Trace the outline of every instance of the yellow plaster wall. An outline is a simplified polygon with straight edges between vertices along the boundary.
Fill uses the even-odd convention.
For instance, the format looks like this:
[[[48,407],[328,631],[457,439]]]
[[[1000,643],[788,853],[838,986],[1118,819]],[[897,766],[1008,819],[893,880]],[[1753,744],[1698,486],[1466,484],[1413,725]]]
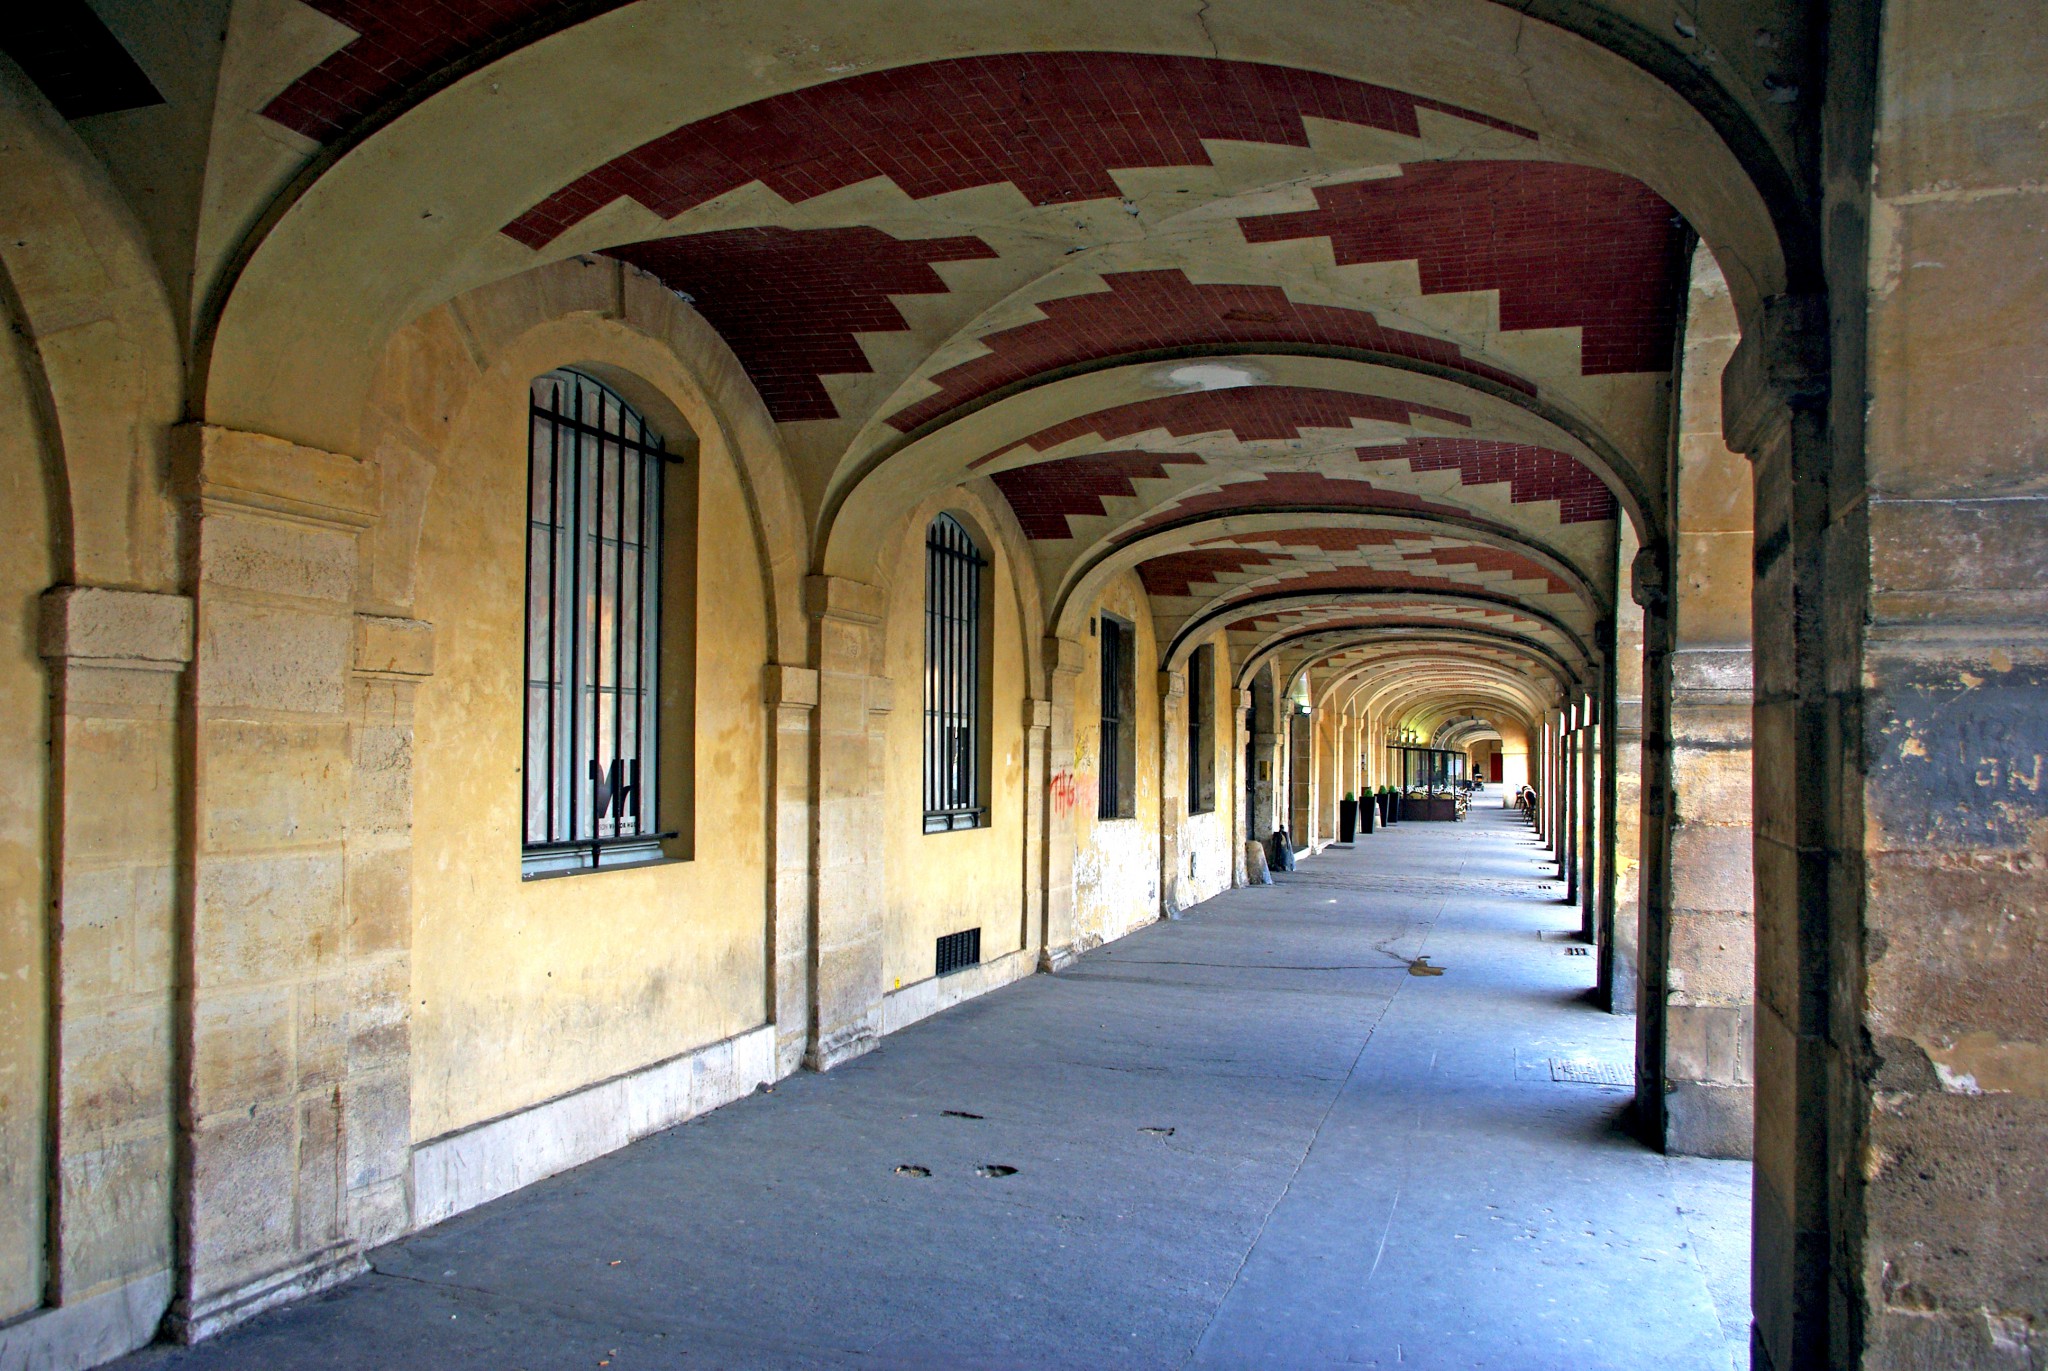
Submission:
[[[979,925],[984,963],[1024,946],[1024,663],[1014,566],[995,537],[979,502],[958,489],[925,504],[907,523],[893,568],[885,654],[896,697],[886,725],[885,803],[888,827],[884,977],[891,990],[929,978],[935,973],[935,939]],[[924,586],[925,533],[931,519],[943,510],[962,520],[991,561],[984,604],[992,629],[989,659],[989,825],[980,829],[931,834],[923,833]]]
[[[46,844],[45,807],[48,759],[48,702],[43,666],[37,654],[38,595],[53,581],[49,507],[40,441],[12,330],[0,331],[0,1026],[0,1243],[0,1320],[41,1303],[44,1253],[47,1036]]]
[[[1089,616],[1092,620],[1107,611],[1135,625],[1135,818],[1119,820],[1098,820],[1100,689],[1100,635],[1082,636],[1082,668],[1075,687],[1074,719],[1076,795],[1075,814],[1075,946],[1082,950],[1118,938],[1159,917],[1160,711],[1155,633],[1147,597],[1135,574],[1127,571],[1108,584]]]
[[[466,422],[440,458],[420,535],[416,612],[438,631],[436,674],[420,693],[417,728],[413,966],[414,1138],[428,1139],[754,1028],[767,1018],[765,732],[766,593],[741,482],[715,443],[690,463],[699,482],[694,859],[659,866],[523,882],[520,877],[521,696],[527,376],[496,375],[475,386]],[[673,450],[688,435],[665,431]]]

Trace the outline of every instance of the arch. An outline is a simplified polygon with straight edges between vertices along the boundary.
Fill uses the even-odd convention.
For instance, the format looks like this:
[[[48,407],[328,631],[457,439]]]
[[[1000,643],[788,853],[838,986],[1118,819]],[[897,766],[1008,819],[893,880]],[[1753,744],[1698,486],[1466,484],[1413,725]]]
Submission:
[[[613,263],[566,262],[473,292],[414,321],[388,341],[362,423],[362,438],[380,466],[384,510],[373,535],[370,584],[372,602],[401,610],[410,605],[420,529],[435,482],[435,455],[455,439],[456,422],[480,388],[503,386],[509,377],[573,365],[603,379],[667,432],[690,434],[702,455],[731,464],[746,494],[745,513],[756,558],[768,577],[772,595],[764,607],[775,661],[802,661],[807,651],[802,595],[805,521],[781,437],[729,349],[701,318],[644,278]],[[432,388],[418,386],[421,371],[437,378]]]
[[[367,377],[358,358],[413,315],[522,263],[521,249],[496,241],[497,231],[561,185],[568,167],[584,168],[752,97],[805,87],[839,69],[882,70],[1016,47],[1016,36],[993,28],[964,29],[939,6],[883,29],[851,15],[811,15],[805,29],[833,61],[776,59],[765,49],[782,28],[768,12],[747,32],[708,42],[680,0],[644,0],[515,50],[386,123],[305,183],[292,186],[223,292],[217,327],[206,327],[204,410],[213,421],[350,452],[353,416]],[[1567,31],[1480,0],[1385,16],[1317,3],[1279,13],[1238,0],[1222,0],[1198,17],[1167,13],[1127,0],[1073,15],[1053,47],[1263,61],[1406,90],[1537,131],[1562,158],[1631,171],[1682,210],[1725,260],[1744,300],[1757,301],[1784,288],[1786,255],[1756,180],[1710,121],[1675,90],[1631,61]],[[278,409],[264,394],[312,395],[283,377],[256,387],[256,357],[282,354],[331,389],[332,398]],[[323,298],[356,298],[332,344],[289,322],[326,315],[308,305]],[[432,184],[441,209],[421,218],[416,191]],[[536,133],[508,138],[506,119],[515,108]],[[333,229],[348,225],[353,249],[334,254]],[[1610,116],[1618,107],[1637,113],[1625,126]],[[1527,94],[1538,87],[1549,93],[1539,108]],[[1758,153],[1758,140],[1743,140],[1742,155]],[[608,72],[594,88],[588,70]],[[1775,167],[1755,168],[1776,184]]]

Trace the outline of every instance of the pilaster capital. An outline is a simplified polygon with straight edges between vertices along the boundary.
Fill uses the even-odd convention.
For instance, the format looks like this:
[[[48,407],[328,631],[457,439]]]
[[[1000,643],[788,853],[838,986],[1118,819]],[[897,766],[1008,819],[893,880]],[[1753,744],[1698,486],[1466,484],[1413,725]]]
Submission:
[[[1023,702],[1023,710],[1024,724],[1027,729],[1043,730],[1051,728],[1053,710],[1053,703],[1050,699],[1027,698]]]
[[[1745,333],[1723,371],[1723,437],[1730,449],[1751,455],[1763,447],[1794,410],[1815,408],[1827,402],[1829,387],[1829,321],[1826,298],[1819,295],[1789,295],[1767,298],[1759,326]]]
[[[174,466],[183,487],[203,508],[242,507],[336,527],[355,529],[374,525],[382,507],[376,463],[304,446],[271,436],[194,422],[173,430]]]
[[[42,595],[38,653],[48,659],[142,670],[177,671],[189,664],[194,655],[194,616],[192,599],[183,595],[83,586],[58,586]]]
[[[840,576],[813,575],[805,578],[804,586],[805,608],[815,618],[829,618],[870,625],[882,623],[886,608],[886,595],[882,588]]]
[[[764,702],[771,706],[808,709],[814,709],[819,703],[819,671],[807,667],[770,663],[764,670]]]
[[[356,675],[383,679],[416,680],[431,676],[434,666],[435,630],[431,623],[413,619],[357,613],[354,619],[352,669]]]
[[[1082,644],[1076,639],[1049,635],[1043,641],[1044,661],[1048,670],[1058,674],[1070,676],[1078,675],[1082,668],[1083,654]]]
[[[1158,675],[1158,686],[1162,701],[1170,701],[1182,698],[1186,695],[1186,678],[1183,672],[1171,671],[1160,671]]]

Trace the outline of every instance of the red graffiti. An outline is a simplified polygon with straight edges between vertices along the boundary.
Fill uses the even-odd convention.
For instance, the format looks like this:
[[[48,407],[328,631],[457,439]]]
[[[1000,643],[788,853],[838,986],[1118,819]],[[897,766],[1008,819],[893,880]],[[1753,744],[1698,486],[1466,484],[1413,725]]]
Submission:
[[[1053,774],[1050,783],[1050,792],[1056,812],[1065,814],[1080,806],[1092,791],[1092,785],[1088,780],[1076,776],[1071,770],[1062,768]]]

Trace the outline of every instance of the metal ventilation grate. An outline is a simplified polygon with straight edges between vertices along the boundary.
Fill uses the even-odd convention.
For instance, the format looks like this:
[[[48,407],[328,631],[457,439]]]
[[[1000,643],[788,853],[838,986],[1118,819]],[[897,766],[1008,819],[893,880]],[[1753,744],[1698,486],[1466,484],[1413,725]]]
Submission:
[[[1634,1086],[1633,1067],[1592,1059],[1551,1058],[1550,1062],[1551,1078],[1554,1082],[1580,1083],[1615,1086]]]
[[[936,944],[936,974],[942,976],[980,964],[980,927],[975,927],[938,938]]]

